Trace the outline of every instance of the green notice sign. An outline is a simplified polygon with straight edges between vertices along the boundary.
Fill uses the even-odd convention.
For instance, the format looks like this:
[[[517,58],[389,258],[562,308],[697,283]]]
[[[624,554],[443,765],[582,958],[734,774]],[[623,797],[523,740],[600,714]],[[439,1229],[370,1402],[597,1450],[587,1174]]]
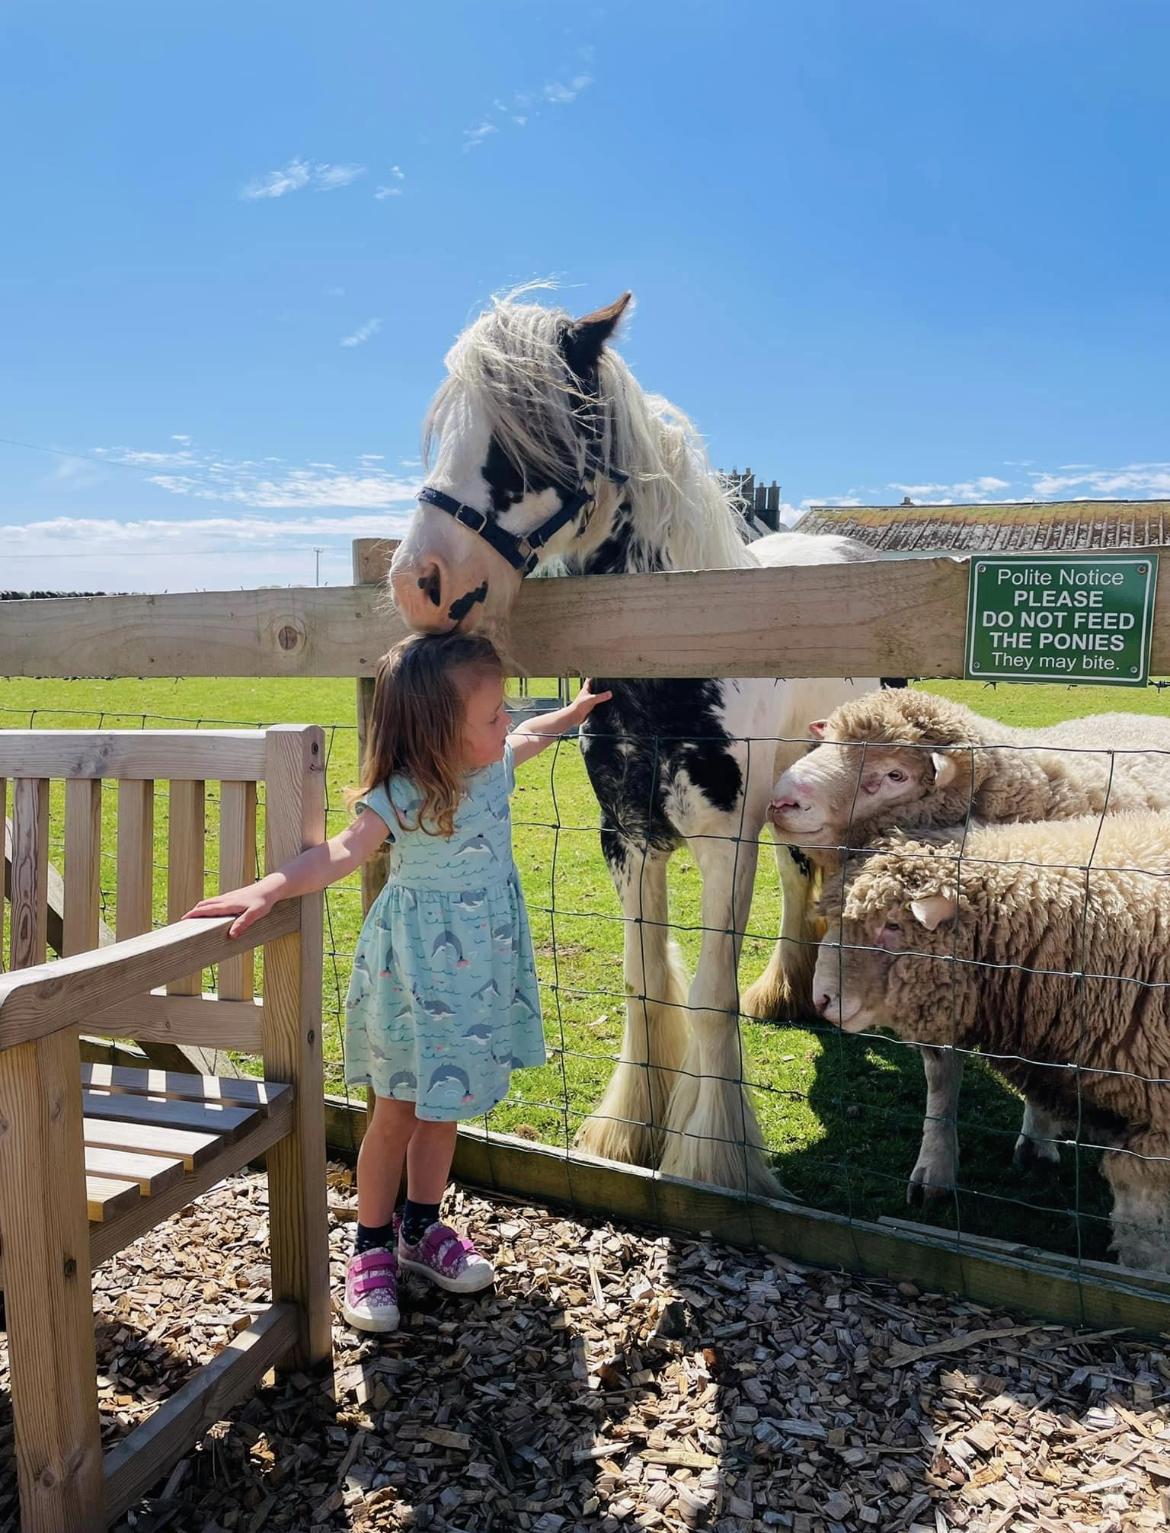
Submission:
[[[973,557],[970,567],[965,673],[967,679],[1106,684],[1138,686],[1148,681],[1157,557],[1142,555],[1089,558],[1052,555]]]

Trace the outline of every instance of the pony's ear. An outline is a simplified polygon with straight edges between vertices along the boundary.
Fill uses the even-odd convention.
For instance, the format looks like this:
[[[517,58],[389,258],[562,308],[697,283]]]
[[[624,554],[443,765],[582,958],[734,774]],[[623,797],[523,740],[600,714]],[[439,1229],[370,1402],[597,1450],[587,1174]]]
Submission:
[[[565,334],[563,346],[566,359],[574,373],[581,375],[595,368],[605,344],[611,337],[632,299],[632,293],[628,291],[611,304],[572,322]]]

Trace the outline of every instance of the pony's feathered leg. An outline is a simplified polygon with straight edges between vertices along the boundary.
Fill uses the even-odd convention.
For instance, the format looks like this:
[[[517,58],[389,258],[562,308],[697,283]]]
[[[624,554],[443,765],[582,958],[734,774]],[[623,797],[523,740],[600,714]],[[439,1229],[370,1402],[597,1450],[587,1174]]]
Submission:
[[[661,1152],[668,1103],[687,1049],[686,978],[676,947],[668,938],[667,855],[651,853],[602,829],[602,845],[623,906],[626,1020],[619,1058],[601,1102],[580,1129],[576,1142],[581,1149],[610,1159],[647,1166],[655,1165]]]
[[[756,1115],[745,1084],[745,1067],[740,1029],[737,965],[750,907],[757,861],[762,805],[758,816],[729,827],[725,816],[723,834],[698,834],[689,842],[702,876],[702,947],[690,998],[691,1044],[669,1108],[662,1173],[770,1195],[784,1192],[769,1165]]]
[[[812,979],[815,968],[817,947],[825,929],[816,909],[822,879],[817,867],[798,850],[777,841],[775,851],[782,892],[781,933],[764,972],[742,995],[742,1011],[747,1016],[768,1020],[809,1020],[816,1016],[812,1001]]]

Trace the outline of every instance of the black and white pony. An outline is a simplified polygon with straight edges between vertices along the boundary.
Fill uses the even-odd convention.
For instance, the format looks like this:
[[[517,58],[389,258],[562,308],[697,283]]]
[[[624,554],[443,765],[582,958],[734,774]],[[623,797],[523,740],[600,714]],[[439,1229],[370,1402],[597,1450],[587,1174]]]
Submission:
[[[745,1088],[736,966],[752,898],[760,835],[772,786],[780,772],[808,747],[807,724],[877,680],[597,680],[615,696],[581,728],[584,758],[601,810],[602,849],[622,903],[627,1014],[620,1057],[602,1100],[577,1140],[593,1153],[693,1179],[765,1192],[778,1191]],[[554,561],[574,575],[830,563],[871,557],[849,539],[779,534],[750,544],[689,420],[665,400],[645,393],[608,342],[630,299],[628,295],[577,321],[563,311],[515,299],[498,301],[461,335],[445,360],[449,374],[431,406],[426,429],[429,482],[390,575],[396,607],[412,629],[437,632],[459,625],[503,632],[524,574]],[[810,912],[808,864],[777,845],[784,911],[781,938],[767,974],[744,998],[749,1015],[791,1015],[805,1012],[818,932]],[[690,989],[668,934],[667,864],[685,841],[702,875],[702,946]]]

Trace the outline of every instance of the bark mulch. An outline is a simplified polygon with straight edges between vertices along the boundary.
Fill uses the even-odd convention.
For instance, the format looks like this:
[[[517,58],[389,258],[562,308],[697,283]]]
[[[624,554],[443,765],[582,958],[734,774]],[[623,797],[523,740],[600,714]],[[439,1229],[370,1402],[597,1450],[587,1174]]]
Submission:
[[[1160,1347],[1122,1332],[1083,1335],[938,1296],[799,1266],[777,1255],[636,1231],[455,1191],[448,1209],[498,1265],[495,1291],[471,1301],[404,1286],[402,1332],[370,1342],[335,1324],[336,1399],[311,1377],[283,1378],[234,1410],[117,1526],[120,1533],[285,1533],[289,1530],[431,1529],[433,1533],[568,1533],[709,1528],[721,1533],[852,1533],[895,1529],[924,1533],[1109,1533],[1166,1527],[1170,1498],[1170,1363]],[[267,1301],[264,1179],[247,1174],[185,1211],[95,1273],[102,1421],[110,1442],[125,1433]],[[332,1257],[338,1287],[352,1239],[350,1172],[331,1168]],[[7,1396],[0,1421],[0,1529],[18,1527]]]

